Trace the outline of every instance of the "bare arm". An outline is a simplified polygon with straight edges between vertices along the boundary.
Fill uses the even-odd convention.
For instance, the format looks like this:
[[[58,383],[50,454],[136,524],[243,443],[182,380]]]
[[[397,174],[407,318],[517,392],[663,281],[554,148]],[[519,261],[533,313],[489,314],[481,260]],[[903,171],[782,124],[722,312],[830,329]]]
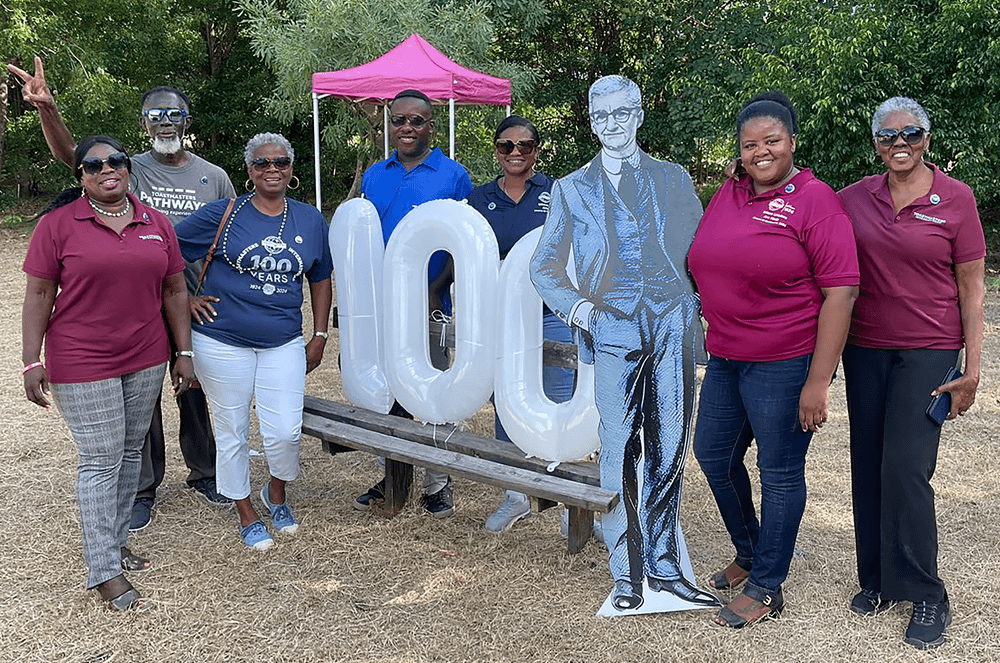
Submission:
[[[42,341],[47,329],[57,290],[57,282],[28,275],[25,298],[22,310],[22,359],[24,367],[40,362]],[[48,374],[44,366],[38,366],[24,373],[24,386],[27,399],[48,410],[51,404],[46,397],[50,395]]]
[[[36,56],[34,62],[36,72],[33,76],[13,65],[7,64],[8,70],[23,81],[22,95],[25,100],[37,108],[44,135],[53,156],[72,168],[74,163],[75,142],[59,113],[52,94],[46,82],[41,58]]]
[[[163,305],[168,323],[177,348],[181,350],[191,350],[191,340],[190,311],[188,303],[188,295],[183,272],[166,276],[163,282],[162,291]],[[188,389],[194,377],[193,363],[190,357],[184,356],[178,356],[171,374],[171,378],[175,395],[179,395]]]
[[[799,413],[799,422],[803,431],[809,430],[816,432],[827,421],[829,408],[829,387],[845,344],[854,303],[858,295],[859,290],[857,286],[842,286],[830,288],[820,288],[824,298],[819,314],[816,346],[807,379],[800,396]]]
[[[329,319],[332,301],[332,291],[331,278],[310,283],[310,289],[311,305],[313,313],[313,331],[328,332]],[[315,336],[306,344],[307,374],[318,367],[321,363],[326,344],[326,339],[320,336]]]
[[[952,404],[948,419],[953,419],[959,415],[963,415],[973,405],[980,378],[980,362],[984,329],[985,259],[955,264],[955,272],[958,285],[958,294],[965,348],[965,369],[962,377],[939,387],[933,391],[932,396],[942,392],[950,392],[952,396]]]

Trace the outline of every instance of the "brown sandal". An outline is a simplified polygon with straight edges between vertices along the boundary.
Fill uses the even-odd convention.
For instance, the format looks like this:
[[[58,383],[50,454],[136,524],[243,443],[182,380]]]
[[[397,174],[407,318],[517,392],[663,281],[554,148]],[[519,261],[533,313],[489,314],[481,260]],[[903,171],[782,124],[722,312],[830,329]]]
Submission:
[[[134,572],[142,572],[149,571],[152,567],[152,562],[148,559],[136,555],[127,547],[121,547],[121,564],[123,571]]]
[[[775,593],[762,595],[760,599],[756,599],[748,595],[745,590],[717,614],[713,619],[714,624],[739,629],[762,621],[779,617],[785,606],[782,593],[780,589]]]
[[[715,590],[723,590],[734,589],[738,587],[747,580],[750,574],[750,570],[742,568],[735,561],[724,569],[717,572],[709,578],[708,585]]]

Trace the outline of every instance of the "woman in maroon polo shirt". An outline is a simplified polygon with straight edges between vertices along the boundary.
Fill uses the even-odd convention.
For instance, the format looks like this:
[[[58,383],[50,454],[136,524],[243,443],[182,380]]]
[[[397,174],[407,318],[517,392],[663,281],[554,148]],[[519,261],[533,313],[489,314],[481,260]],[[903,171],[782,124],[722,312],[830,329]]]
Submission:
[[[790,101],[777,91],[758,96],[745,104],[737,119],[737,136],[744,174],[737,180],[728,179],[711,201],[703,217],[688,256],[689,268],[699,289],[708,326],[706,344],[711,355],[701,390],[694,449],[736,550],[735,561],[712,577],[709,585],[718,590],[747,585],[715,618],[716,624],[738,628],[779,613],[785,606],[781,587],[787,575],[806,499],[805,458],[812,434],[827,421],[829,387],[844,344],[858,282],[857,258],[850,222],[835,193],[808,170],[794,165],[797,123]],[[755,441],[761,486],[760,517],[755,510],[745,455]]]
[[[951,617],[947,593],[937,571],[937,534],[932,479],[942,427],[926,414],[933,394],[951,393],[950,419],[967,412],[974,402],[980,375],[980,356],[984,325],[984,235],[971,189],[922,159],[930,143],[930,120],[925,110],[913,99],[898,97],[885,101],[873,115],[873,144],[887,171],[864,179],[838,192],[854,225],[862,282],[843,356],[851,430],[852,489],[860,592],[851,599],[851,610],[864,615],[878,615],[900,600],[914,603],[904,641],[921,649],[939,646]],[[956,364],[965,346],[964,375],[942,384],[943,379]]]
[[[48,410],[53,396],[76,442],[79,457],[76,486],[88,575],[86,588],[95,589],[114,611],[143,610],[149,607],[121,572],[149,570],[151,562],[131,553],[127,546],[128,526],[141,468],[141,450],[164,375],[169,349],[161,308],[165,310],[179,351],[172,377],[176,394],[186,390],[193,378],[189,309],[183,273],[184,264],[173,228],[167,218],[127,193],[131,163],[120,142],[108,136],[94,136],[83,139],[74,151],[74,172],[83,187],[62,192],[36,226],[23,267],[28,277],[22,323],[23,378],[27,399]],[[45,364],[41,360],[43,337],[45,342]]]

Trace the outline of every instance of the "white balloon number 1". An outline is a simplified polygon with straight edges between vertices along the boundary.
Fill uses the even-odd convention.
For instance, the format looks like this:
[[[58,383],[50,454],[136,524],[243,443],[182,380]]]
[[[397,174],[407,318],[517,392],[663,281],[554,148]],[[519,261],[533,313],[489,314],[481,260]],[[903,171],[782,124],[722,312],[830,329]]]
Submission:
[[[528,263],[541,233],[525,235],[511,251],[501,271],[496,237],[485,219],[469,205],[451,200],[430,201],[411,210],[395,229],[382,257],[382,230],[372,231],[374,208],[369,202],[358,198],[341,204],[332,220],[329,236],[334,259],[340,324],[341,369],[346,397],[355,405],[386,413],[393,397],[418,418],[431,423],[457,422],[475,415],[496,390],[497,413],[513,441],[528,454],[555,461],[580,459],[598,447],[598,416],[594,400],[593,366],[578,363],[577,388],[570,402],[555,404],[544,395],[542,384],[542,304],[528,277]],[[431,255],[442,250],[452,254],[455,272],[455,352],[452,367],[444,372],[433,367],[429,359],[428,266]]]

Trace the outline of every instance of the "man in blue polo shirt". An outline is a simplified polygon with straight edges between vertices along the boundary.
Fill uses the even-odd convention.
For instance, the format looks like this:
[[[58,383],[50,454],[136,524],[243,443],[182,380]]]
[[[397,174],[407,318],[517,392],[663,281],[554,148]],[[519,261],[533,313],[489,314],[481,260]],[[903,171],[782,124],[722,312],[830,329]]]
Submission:
[[[361,194],[373,203],[380,217],[384,242],[388,242],[390,236],[403,217],[414,207],[430,200],[445,199],[464,200],[473,188],[468,174],[463,166],[443,154],[439,148],[430,148],[430,142],[435,126],[432,116],[432,103],[426,95],[416,90],[405,90],[396,95],[390,106],[391,139],[396,150],[390,158],[374,164],[363,174]],[[423,506],[433,516],[443,518],[454,515],[449,475],[425,470]],[[447,289],[450,279],[447,252],[437,252],[431,258],[428,269],[430,310],[451,311]],[[384,500],[384,478],[353,502],[356,509],[366,510],[375,502]],[[431,344],[431,361],[439,370],[449,367],[443,350]],[[412,418],[397,402],[389,413]]]

